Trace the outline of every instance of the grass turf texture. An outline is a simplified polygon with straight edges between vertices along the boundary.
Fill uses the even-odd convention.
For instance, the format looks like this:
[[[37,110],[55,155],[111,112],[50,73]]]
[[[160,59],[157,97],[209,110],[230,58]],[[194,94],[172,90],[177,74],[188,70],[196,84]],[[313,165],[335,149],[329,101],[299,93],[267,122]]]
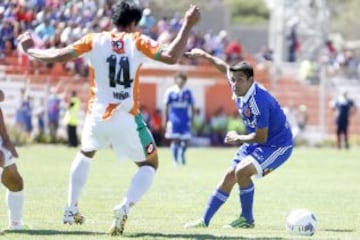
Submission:
[[[209,197],[227,167],[231,166],[231,160],[236,148],[190,148],[187,156],[188,166],[173,168],[171,160],[171,154],[169,148],[163,148],[159,150],[160,168],[151,189],[139,203],[132,209],[122,239],[253,239],[260,240],[305,239],[307,238],[290,236],[285,229],[285,219],[288,212],[296,208],[307,208],[314,212],[318,220],[318,230],[310,239],[360,239],[360,173],[360,150],[340,151],[333,149],[319,149],[299,148],[295,150],[291,158],[279,169],[260,180],[255,180],[255,201],[254,210],[256,225],[254,229],[246,230],[223,229],[222,226],[236,218],[239,213],[237,188],[233,190],[232,194],[227,202],[214,217],[209,228],[205,229],[186,230],[182,227],[186,222],[199,218],[202,214]],[[62,225],[62,216],[67,196],[68,174],[71,162],[77,150],[59,146],[40,146],[19,147],[20,157],[18,167],[25,180],[26,196],[24,215],[25,221],[32,229],[17,233],[2,233],[0,239],[38,240],[45,239],[115,239],[106,234],[112,219],[111,208],[120,202],[137,167],[129,161],[120,165],[111,149],[98,152],[92,165],[89,180],[83,192],[80,203],[82,213],[88,218],[83,226]],[[0,208],[0,229],[7,227],[7,215],[5,206],[4,189],[2,189],[0,199],[4,206]]]

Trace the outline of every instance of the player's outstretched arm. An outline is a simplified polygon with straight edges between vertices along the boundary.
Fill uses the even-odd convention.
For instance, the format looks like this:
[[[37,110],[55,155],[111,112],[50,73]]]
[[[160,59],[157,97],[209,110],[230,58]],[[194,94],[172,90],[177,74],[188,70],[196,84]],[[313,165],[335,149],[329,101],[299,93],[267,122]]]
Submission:
[[[20,45],[27,54],[38,60],[49,63],[64,62],[72,60],[76,58],[77,56],[72,48],[66,47],[68,48],[50,49],[37,49],[33,48],[34,46],[34,42],[29,32],[25,32],[18,37],[18,40]]]
[[[213,56],[203,50],[198,48],[195,48],[190,51],[191,52],[186,52],[185,55],[190,58],[198,58],[200,57],[205,59],[211,63],[213,65],[221,72],[225,74],[227,73],[227,70],[229,66],[221,59]]]
[[[170,43],[168,47],[162,51],[158,59],[160,61],[169,64],[175,64],[182,55],[186,46],[189,35],[193,26],[197,24],[197,23],[200,19],[200,12],[199,8],[193,5],[191,5],[185,14],[183,24],[180,30],[174,40]]]

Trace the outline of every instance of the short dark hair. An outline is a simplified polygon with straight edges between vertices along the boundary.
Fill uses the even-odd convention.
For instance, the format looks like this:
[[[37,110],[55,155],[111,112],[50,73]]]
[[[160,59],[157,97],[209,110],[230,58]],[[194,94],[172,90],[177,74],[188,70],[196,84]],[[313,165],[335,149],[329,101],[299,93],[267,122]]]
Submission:
[[[184,81],[188,80],[187,79],[187,75],[183,72],[180,72],[175,75],[175,79],[182,79]]]
[[[138,24],[142,17],[142,8],[133,0],[122,0],[118,3],[117,3],[113,10],[112,20],[114,25],[117,27],[125,27],[129,26],[131,22],[135,21],[136,25]]]
[[[248,63],[244,61],[242,61],[235,64],[230,67],[230,71],[236,72],[239,71],[243,72],[247,77],[248,78],[253,77],[254,75],[253,71],[253,67]]]

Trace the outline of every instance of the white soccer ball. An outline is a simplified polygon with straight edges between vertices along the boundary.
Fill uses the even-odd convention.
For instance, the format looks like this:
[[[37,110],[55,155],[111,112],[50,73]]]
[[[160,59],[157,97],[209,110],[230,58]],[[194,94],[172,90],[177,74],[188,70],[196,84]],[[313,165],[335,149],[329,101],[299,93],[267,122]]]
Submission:
[[[291,211],[288,215],[286,219],[286,228],[289,233],[295,235],[307,236],[311,236],[315,233],[317,226],[317,221],[315,215],[310,211],[306,209],[296,209]]]

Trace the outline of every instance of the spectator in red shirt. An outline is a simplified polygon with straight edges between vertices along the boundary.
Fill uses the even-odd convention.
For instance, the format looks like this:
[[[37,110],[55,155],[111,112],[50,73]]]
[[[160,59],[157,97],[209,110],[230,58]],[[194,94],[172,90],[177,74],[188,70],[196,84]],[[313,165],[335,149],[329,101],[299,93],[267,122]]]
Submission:
[[[225,50],[226,58],[226,62],[230,64],[241,61],[243,59],[242,54],[242,47],[240,43],[236,41],[232,41],[226,46]]]

